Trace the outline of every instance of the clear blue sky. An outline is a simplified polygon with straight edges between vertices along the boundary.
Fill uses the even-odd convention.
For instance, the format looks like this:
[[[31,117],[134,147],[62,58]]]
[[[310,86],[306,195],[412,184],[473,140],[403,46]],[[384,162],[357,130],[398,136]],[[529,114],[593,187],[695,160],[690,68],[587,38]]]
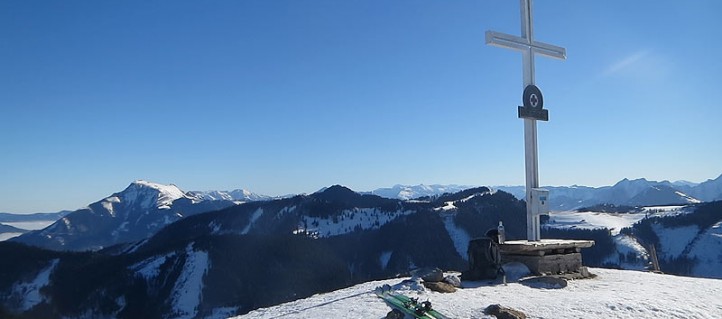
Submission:
[[[483,44],[486,29],[519,35],[519,0],[473,1],[373,0],[361,1],[31,1],[9,0],[0,2],[0,212],[31,212],[76,209],[121,190],[136,179],[175,184],[185,190],[226,190],[242,188],[269,195],[310,192],[337,183],[361,191],[400,184],[524,185],[523,121],[516,117],[522,89],[521,53]],[[720,40],[722,1],[609,1],[535,0],[534,5],[535,39],[567,48],[567,61],[536,58],[536,84],[542,89],[551,121],[539,123],[540,177],[542,185],[610,185],[625,177],[637,178],[702,181],[722,174],[721,108],[719,101],[722,47]]]

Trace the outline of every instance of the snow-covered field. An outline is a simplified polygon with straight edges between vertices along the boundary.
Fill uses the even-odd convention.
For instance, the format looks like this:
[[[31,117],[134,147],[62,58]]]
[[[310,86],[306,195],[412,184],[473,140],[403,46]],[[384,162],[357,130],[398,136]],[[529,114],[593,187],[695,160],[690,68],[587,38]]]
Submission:
[[[567,287],[559,289],[534,288],[517,283],[504,285],[481,282],[465,282],[465,288],[450,294],[402,289],[403,293],[421,300],[430,300],[434,308],[453,318],[495,318],[483,314],[483,309],[492,304],[499,304],[522,311],[530,318],[718,318],[722,318],[722,280],[672,276],[644,272],[593,268],[589,270],[599,277],[592,279],[569,281]],[[383,284],[398,285],[403,279],[393,279],[366,283],[325,294],[318,295],[273,307],[257,310],[237,318],[382,318],[392,309],[374,294],[372,289]]]
[[[686,213],[690,211],[686,206],[659,206],[657,207],[645,207],[640,212],[632,213],[609,213],[585,211],[580,212],[574,211],[570,211],[554,212],[550,213],[550,221],[544,226],[554,228],[567,228],[590,229],[606,228],[610,229],[613,235],[617,235],[622,228],[630,227],[635,223],[648,216],[666,216],[682,214]]]

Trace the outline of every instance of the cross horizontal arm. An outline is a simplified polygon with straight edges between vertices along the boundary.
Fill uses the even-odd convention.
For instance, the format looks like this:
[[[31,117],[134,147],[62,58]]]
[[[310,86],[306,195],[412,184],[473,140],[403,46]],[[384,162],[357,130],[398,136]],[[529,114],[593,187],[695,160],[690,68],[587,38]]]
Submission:
[[[531,44],[525,39],[520,37],[493,31],[486,31],[486,44],[522,51],[527,51],[530,47],[535,53],[554,58],[564,60],[566,59],[566,52],[565,48],[560,47],[540,42],[533,41]]]

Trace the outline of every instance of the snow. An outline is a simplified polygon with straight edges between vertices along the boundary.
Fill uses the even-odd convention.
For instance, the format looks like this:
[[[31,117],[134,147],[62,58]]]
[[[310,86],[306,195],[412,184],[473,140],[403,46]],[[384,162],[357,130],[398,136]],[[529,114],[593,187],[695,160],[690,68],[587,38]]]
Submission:
[[[700,203],[703,202],[686,194],[679,191],[675,191],[675,194],[685,199],[687,202],[692,203]]]
[[[197,308],[200,303],[203,286],[203,278],[207,271],[209,266],[208,253],[204,251],[196,251],[190,243],[186,248],[186,260],[180,276],[177,280],[171,296],[171,304],[174,311],[172,318],[194,318],[197,312]]]
[[[19,310],[23,312],[27,311],[44,301],[44,297],[41,292],[41,289],[48,285],[50,276],[57,265],[60,259],[55,259],[50,262],[50,264],[40,271],[32,281],[15,283],[11,290],[11,299],[19,298]]]
[[[186,197],[185,193],[176,186],[174,185],[164,185],[141,180],[133,182],[133,183],[121,193],[122,201],[132,204],[140,200],[139,206],[146,209],[154,208],[163,209],[170,209],[172,202],[178,199]]]
[[[653,224],[652,227],[659,239],[661,248],[660,249],[662,254],[660,257],[664,256],[665,258],[676,257],[683,253],[683,252],[699,233],[699,227],[695,225],[673,228],[666,228],[658,224]]]
[[[116,217],[114,209],[113,204],[114,203],[119,203],[121,202],[120,198],[116,196],[112,196],[107,198],[100,202],[104,209],[105,208],[112,217]]]
[[[447,216],[442,216],[443,223],[452,241],[457,252],[466,261],[468,257],[467,255],[468,245],[471,238],[466,231],[456,226],[453,220],[453,215],[449,215]]]
[[[69,218],[65,217],[64,216],[61,220],[65,226],[67,230],[72,228],[71,223]]]
[[[610,229],[613,235],[619,234],[621,229],[627,227],[631,227],[632,225],[645,217],[645,213],[613,213],[591,212],[583,212],[568,211],[564,212],[554,212],[550,213],[550,220],[544,227],[568,229],[570,228],[589,229],[596,229],[605,228]]]
[[[441,211],[445,212],[450,211],[458,209],[457,208],[454,203],[461,202],[465,202],[474,198],[475,197],[480,196],[484,196],[491,193],[487,192],[484,192],[486,193],[481,193],[473,194],[465,198],[456,201],[452,201],[444,202],[444,206],[435,208],[436,211]]]
[[[436,211],[447,211],[456,210],[457,208],[454,204],[454,202],[452,201],[451,201],[443,203],[445,204],[444,206],[435,208]]]
[[[245,189],[238,189],[231,191],[194,191],[188,192],[198,198],[202,200],[222,200],[233,201],[238,203],[242,203],[250,201],[258,201],[271,199],[271,197],[266,195],[262,195],[254,193]]]
[[[630,227],[635,223],[647,217],[658,216],[670,216],[689,213],[694,210],[689,206],[655,206],[651,207],[644,207],[640,212],[626,213],[609,213],[589,211],[584,211],[580,212],[574,211],[550,212],[550,221],[544,226],[546,227],[567,229],[571,228],[586,229],[596,229],[605,228],[610,229],[612,235],[617,235],[622,228]]]
[[[636,238],[623,234],[619,234],[612,237],[615,244],[617,253],[609,256],[604,262],[619,265],[624,269],[639,270],[645,270],[649,260],[648,254],[645,248],[638,242]],[[636,256],[634,260],[629,260],[630,256]],[[623,255],[624,260],[620,260],[619,254]]]
[[[262,208],[258,208],[252,215],[249,222],[241,232],[242,235],[248,234],[248,233],[253,225],[257,220],[263,214],[263,210]]]
[[[453,318],[494,318],[483,314],[483,309],[492,304],[499,304],[522,311],[530,318],[588,318],[592,319],[627,318],[722,318],[722,280],[682,277],[634,271],[591,268],[590,271],[599,277],[592,279],[569,281],[567,287],[559,289],[547,289],[533,288],[513,281],[506,285],[494,285],[484,282],[464,282],[464,288],[455,293],[445,294],[427,291],[417,291],[402,287],[401,292],[412,297],[431,301],[434,308]],[[372,293],[373,288],[385,284],[396,285],[403,279],[392,279],[366,283],[333,292],[322,294],[276,306],[257,310],[237,318],[382,318],[392,309]]]

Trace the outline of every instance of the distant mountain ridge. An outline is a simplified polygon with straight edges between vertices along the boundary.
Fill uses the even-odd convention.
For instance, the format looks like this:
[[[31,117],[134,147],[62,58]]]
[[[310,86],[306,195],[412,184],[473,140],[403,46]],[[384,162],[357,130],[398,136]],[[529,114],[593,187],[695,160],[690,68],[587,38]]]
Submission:
[[[232,315],[369,280],[396,276],[418,266],[433,266],[458,270],[464,270],[468,238],[479,236],[503,219],[509,238],[519,238],[524,231],[522,203],[507,193],[478,188],[431,200],[405,201],[358,193],[338,184],[316,193],[266,201],[250,202],[183,218],[162,228],[149,238],[128,242],[92,252],[75,253],[44,250],[10,241],[0,243],[0,267],[6,275],[0,281],[0,318],[5,312],[23,318],[85,317],[150,318],[179,318],[214,317],[219,310]],[[148,208],[148,215],[176,212],[180,201],[193,200],[181,195],[175,188],[165,191],[147,183],[134,183],[126,189],[90,206],[114,203],[112,217],[108,209],[103,212],[106,219],[120,218],[125,215],[121,203],[134,207]],[[74,211],[56,224],[78,225]]]
[[[421,184],[412,186],[410,185],[402,185],[398,184],[388,188],[380,188],[366,193],[368,193],[388,198],[395,198],[403,200],[408,200],[428,196],[432,196],[441,195],[445,193],[455,193],[467,189],[472,188],[475,186],[461,185],[457,185],[453,184],[449,185],[442,185],[438,184],[428,185]]]
[[[222,200],[242,202],[258,201],[265,200],[269,200],[274,197],[254,193],[245,189],[237,189],[230,191],[190,191],[188,195],[194,196],[200,198],[204,200]]]
[[[666,181],[659,182],[647,180],[643,178],[631,180],[626,178],[611,186],[593,187],[575,185],[571,186],[543,186],[550,191],[550,201],[552,210],[570,210],[600,204],[608,204],[638,206],[678,204],[689,204],[722,200],[722,174],[715,179],[711,179],[699,184],[683,181],[672,182]],[[384,197],[406,200],[429,196],[439,196],[445,193],[454,193],[472,187],[456,185],[421,185],[398,185],[388,188],[381,188],[368,192]],[[510,193],[519,199],[523,199],[525,195],[525,186],[493,186],[492,188]]]
[[[148,238],[165,226],[185,217],[224,208],[241,203],[279,199],[241,189],[230,191],[198,191],[184,192],[174,185],[164,185],[140,180],[130,184],[126,189],[72,213],[60,212],[67,215],[45,229],[29,232],[12,240],[51,249],[64,250],[77,250],[100,249],[111,245]],[[633,206],[648,206],[677,204],[682,205],[722,199],[722,174],[720,177],[697,184],[687,182],[649,181],[643,178],[632,180],[624,179],[614,185],[596,188],[583,186],[559,187],[547,187],[550,191],[551,210],[570,210],[602,204]],[[458,193],[471,187],[462,185],[422,185],[413,186],[399,185],[362,193],[381,198],[390,198],[404,200],[423,198],[430,199],[438,198],[444,194]],[[521,200],[524,196],[524,186],[500,186],[492,188],[510,193]],[[343,191],[340,186],[321,189],[317,194],[335,192],[347,197],[362,196],[352,191]],[[0,218],[18,218],[15,214],[4,214]],[[46,213],[38,215],[48,217]]]

